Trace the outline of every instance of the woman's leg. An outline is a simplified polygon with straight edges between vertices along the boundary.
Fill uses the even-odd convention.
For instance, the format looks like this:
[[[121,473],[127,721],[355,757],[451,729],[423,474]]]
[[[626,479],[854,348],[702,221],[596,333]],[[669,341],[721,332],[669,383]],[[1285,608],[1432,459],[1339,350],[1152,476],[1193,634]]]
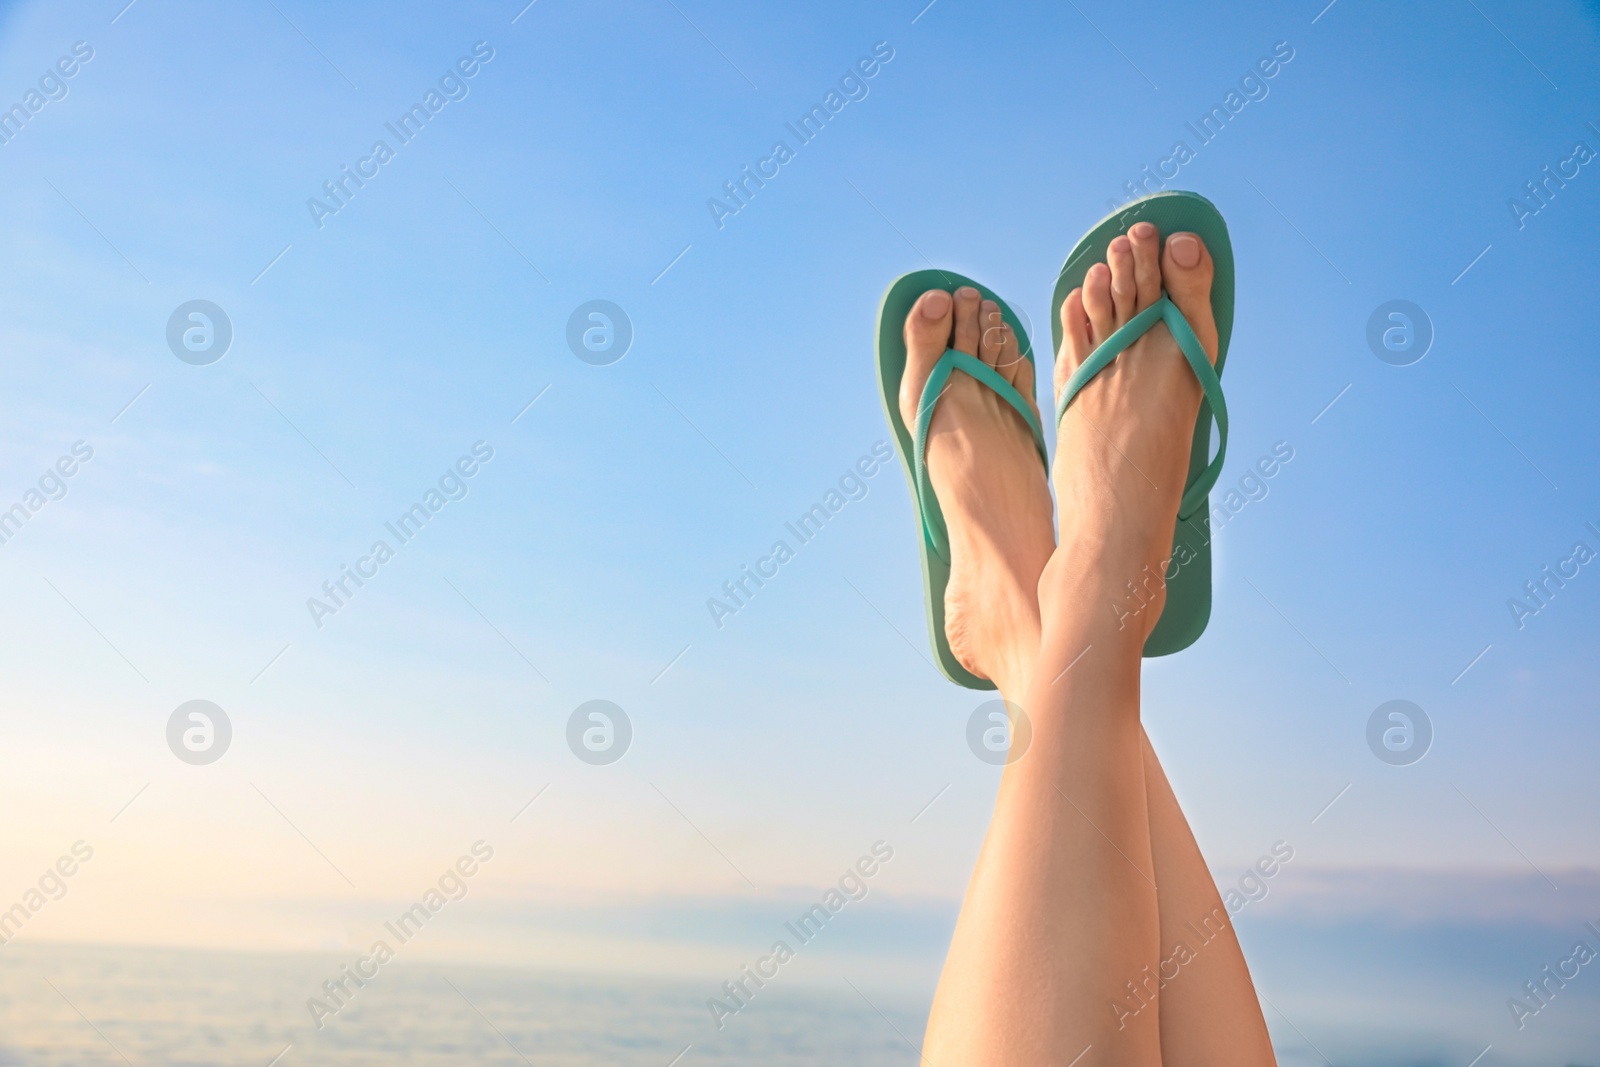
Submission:
[[[1215,890],[1138,723],[1138,673],[1146,627],[1123,629],[1114,609],[1124,582],[1160,560],[1170,538],[1199,393],[1163,327],[1087,388],[1064,424],[1057,474],[1062,496],[1063,542],[1038,587],[1042,622],[1037,667],[1029,663],[1027,628],[990,627],[972,649],[972,664],[1028,709],[1035,731],[1027,757],[1005,771],[991,830],[970,887],[930,1021],[926,1051],[930,1062],[1059,1063],[1074,1062],[1160,1063],[1165,1043],[1169,1062],[1235,1061],[1236,1043],[1209,1053],[1205,1035],[1222,1014],[1247,1031],[1260,1020],[1235,943],[1216,934],[1204,946],[1211,954],[1167,962],[1169,1012],[1158,1007],[1166,932],[1206,918]],[[1161,264],[1154,229],[1137,226],[1130,240],[1121,238],[1064,308],[1068,339],[1057,368],[1064,376],[1100,339],[1156,298],[1163,283],[1213,352],[1208,298],[1211,263],[1196,238],[1176,240]],[[1214,976],[1231,988],[1206,998],[1198,985]],[[1177,893],[1157,893],[1157,875],[1171,876]],[[1196,977],[1193,997],[1176,985],[1176,977]]]
[[[982,1064],[1032,1065],[1161,1064],[1159,1016],[1153,997],[1145,1011],[1119,1019],[1112,1009],[1142,972],[1159,964],[1159,914],[1146,803],[1138,700],[1141,635],[1118,630],[1109,610],[1118,584],[1105,580],[1099,557],[1074,551],[1074,569],[1051,568],[1040,588],[1042,627],[1038,665],[1019,700],[1033,726],[1027,754],[1004,770],[990,829],[970,883],[930,1018],[923,1054],[933,1066]],[[1091,651],[1069,669],[1081,651]]]
[[[1025,425],[993,392],[958,374],[937,401],[928,438],[928,466],[949,527],[953,568],[945,604],[952,649],[970,670],[995,680],[1004,695],[1027,706],[1036,731],[1027,757],[1006,769],[997,811],[963,912],[929,1027],[925,1056],[936,1067],[982,1063],[1067,1064],[1111,1022],[1112,972],[1135,978],[1143,964],[1156,962],[1157,913],[1145,811],[1137,691],[1140,638],[1117,632],[1111,611],[1059,611],[1046,618],[1041,671],[1040,577],[1054,550],[1049,489]],[[907,423],[913,423],[929,370],[948,345],[978,356],[1008,376],[1025,396],[1033,396],[1031,366],[1018,356],[1014,339],[973,289],[949,295],[925,293],[907,319],[908,363],[899,401]],[[1152,1010],[1130,1036],[1147,1063],[1159,1063],[1159,1029]],[[1091,640],[1103,646],[1053,687],[1032,681],[1036,674],[1049,681]],[[1064,574],[1056,584],[1072,599],[1074,581]]]
[[[1144,762],[1151,840],[1158,894],[1163,962],[1158,972],[1163,1067],[1255,1067],[1276,1062],[1254,987],[1234,930],[1202,854],[1149,740],[1144,738]]]

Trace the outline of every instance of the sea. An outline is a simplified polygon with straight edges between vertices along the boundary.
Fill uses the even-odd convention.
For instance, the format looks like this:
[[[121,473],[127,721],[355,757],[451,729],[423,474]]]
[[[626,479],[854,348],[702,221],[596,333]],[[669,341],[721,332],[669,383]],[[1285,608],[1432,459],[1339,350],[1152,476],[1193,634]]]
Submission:
[[[841,973],[825,984],[774,981],[718,1028],[707,1009],[708,983],[396,958],[329,1015],[307,1004],[351,956],[12,942],[0,947],[0,1067],[461,1067],[599,1067],[652,1067],[844,1065],[914,1067],[929,1007],[927,991],[890,993]],[[1536,1002],[1522,985],[1547,961],[1558,967],[1578,936],[1565,928],[1487,924],[1393,924],[1269,920],[1257,924],[1246,946],[1282,1067],[1600,1067],[1600,959]],[[1513,997],[1540,1009],[1519,1019],[1508,1007]]]
[[[860,1064],[866,1067],[916,1065],[926,1007],[893,1003],[880,994],[853,995],[771,985],[719,1030],[712,1025],[704,984],[561,974],[396,959],[318,1028],[306,1000],[348,957],[12,943],[0,949],[0,1067],[123,1067],[161,1064],[170,1067],[527,1067],[754,1065]]]

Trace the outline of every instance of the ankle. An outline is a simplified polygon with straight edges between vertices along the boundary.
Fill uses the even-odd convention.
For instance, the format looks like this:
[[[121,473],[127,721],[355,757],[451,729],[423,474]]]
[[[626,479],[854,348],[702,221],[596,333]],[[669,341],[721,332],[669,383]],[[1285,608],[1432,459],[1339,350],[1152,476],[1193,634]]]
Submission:
[[[1037,568],[1025,573],[1004,563],[974,575],[976,582],[963,590],[961,610],[947,615],[961,620],[961,632],[950,631],[951,642],[961,660],[976,673],[995,682],[1007,699],[1018,700],[1023,695],[1038,653],[1041,621],[1037,596]]]
[[[1137,656],[1164,607],[1166,584],[1160,561],[1147,558],[1149,554],[1106,543],[1064,542],[1041,574],[1038,589],[1038,602],[1041,615],[1041,632],[1047,639],[1107,646],[1108,650],[1132,651]]]
[[[985,668],[989,676],[1009,699],[1020,700],[1024,694],[1039,650],[1041,625],[1036,579],[1031,584],[1018,575],[1010,575],[1003,582],[1004,594],[993,603],[988,621],[990,632]]]
[[[1013,629],[1008,640],[994,649],[992,666],[987,675],[996,685],[1002,697],[1013,703],[1020,703],[1026,696],[1035,671],[1041,644],[1040,617],[1035,610],[1029,618],[1020,621]]]

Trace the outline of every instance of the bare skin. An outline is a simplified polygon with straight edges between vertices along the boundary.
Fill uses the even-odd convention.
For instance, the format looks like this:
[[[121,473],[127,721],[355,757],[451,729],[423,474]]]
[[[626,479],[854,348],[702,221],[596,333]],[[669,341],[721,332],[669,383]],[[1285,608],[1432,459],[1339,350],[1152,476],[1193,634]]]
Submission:
[[[1006,698],[1026,709],[1034,730],[1030,750],[1004,772],[991,827],[968,890],[928,1025],[924,1054],[930,1064],[1079,1064],[1251,1065],[1275,1063],[1242,954],[1201,854],[1138,719],[1142,644],[1159,616],[1160,598],[1128,624],[1111,608],[1126,581],[1168,556],[1201,391],[1164,325],[1157,325],[1081,392],[1060,427],[1054,475],[1062,518],[1059,548],[1050,533],[1050,496],[1023,420],[988,390],[958,374],[939,402],[929,433],[928,464],[950,530],[952,573],[945,606],[951,646],[968,670],[994,680]],[[1057,360],[1057,388],[1099,342],[1167,290],[1214,359],[1216,336],[1209,305],[1211,258],[1194,235],[1174,235],[1163,252],[1156,228],[1142,222],[1116,241],[1063,306],[1064,343]],[[907,320],[908,360],[900,407],[910,423],[930,368],[947,346],[981,356],[1031,398],[1032,374],[994,308],[969,291],[925,293]]]
[[[954,654],[967,669],[984,678],[1016,677],[1036,654],[1039,623],[1037,580],[1055,548],[1051,502],[1044,472],[1026,423],[992,390],[964,374],[954,374],[937,401],[927,437],[926,454],[930,478],[945,514],[953,566],[946,594],[946,631]],[[967,286],[952,295],[936,289],[925,293],[912,308],[904,327],[909,356],[898,399],[905,425],[916,425],[919,401],[934,364],[949,347],[978,357],[1002,374],[1031,404],[1035,389],[1032,363],[1021,355],[1014,333],[1002,322],[998,306]]]

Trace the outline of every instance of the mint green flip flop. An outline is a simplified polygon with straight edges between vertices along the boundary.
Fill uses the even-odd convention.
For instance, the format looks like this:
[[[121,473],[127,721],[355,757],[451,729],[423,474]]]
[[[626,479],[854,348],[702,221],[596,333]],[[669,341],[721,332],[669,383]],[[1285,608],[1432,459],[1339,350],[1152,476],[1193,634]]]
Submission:
[[[917,510],[920,529],[920,554],[929,634],[939,668],[951,681],[971,689],[994,690],[995,684],[964,669],[951,651],[945,631],[944,599],[950,573],[948,536],[942,510],[930,482],[925,462],[926,437],[936,403],[952,373],[963,372],[997,393],[1021,415],[1031,431],[1048,475],[1049,462],[1042,428],[1027,400],[1003,377],[976,357],[948,348],[936,363],[919,402],[917,426],[907,428],[899,412],[898,393],[907,358],[903,325],[915,302],[925,292],[937,288],[953,294],[958,287],[971,286],[1000,307],[1003,321],[1011,327],[1023,356],[1034,363],[1030,340],[1012,309],[989,288],[953,272],[930,269],[904,274],[890,285],[881,299],[877,323],[877,357],[881,399]]]
[[[1157,226],[1163,243],[1170,234],[1187,231],[1199,235],[1213,259],[1212,310],[1218,334],[1218,354],[1214,369],[1190,326],[1163,290],[1160,300],[1111,335],[1067,380],[1056,410],[1056,425],[1080,390],[1123,351],[1158,322],[1165,322],[1201,385],[1204,396],[1192,439],[1189,471],[1174,533],[1173,554],[1165,566],[1166,605],[1142,652],[1148,658],[1182,651],[1197,640],[1208,623],[1211,607],[1211,562],[1208,494],[1221,471],[1227,443],[1228,419],[1219,377],[1227,354],[1233,318],[1235,272],[1231,244],[1224,220],[1212,202],[1192,192],[1164,191],[1133,201],[1101,221],[1078,242],[1061,270],[1052,299],[1051,320],[1055,349],[1059,354],[1062,344],[1061,305],[1095,262],[1104,262],[1109,242],[1141,220]],[[1216,456],[1207,462],[1213,418],[1219,431]],[[1127,610],[1137,610],[1140,601],[1131,600]]]

